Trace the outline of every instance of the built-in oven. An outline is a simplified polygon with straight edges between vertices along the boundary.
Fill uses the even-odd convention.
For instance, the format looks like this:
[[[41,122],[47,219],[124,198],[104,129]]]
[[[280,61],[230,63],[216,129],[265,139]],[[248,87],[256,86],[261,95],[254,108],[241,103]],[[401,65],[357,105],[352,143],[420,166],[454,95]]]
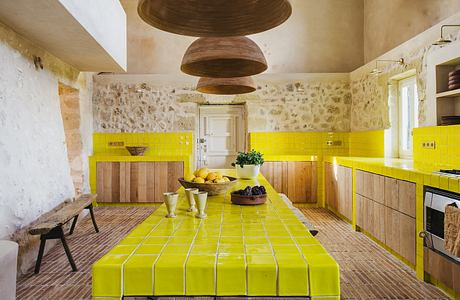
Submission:
[[[424,192],[424,230],[425,246],[443,254],[460,263],[460,257],[455,257],[445,250],[444,243],[444,213],[447,205],[454,205],[460,208],[460,195],[455,193],[429,187],[425,187]]]

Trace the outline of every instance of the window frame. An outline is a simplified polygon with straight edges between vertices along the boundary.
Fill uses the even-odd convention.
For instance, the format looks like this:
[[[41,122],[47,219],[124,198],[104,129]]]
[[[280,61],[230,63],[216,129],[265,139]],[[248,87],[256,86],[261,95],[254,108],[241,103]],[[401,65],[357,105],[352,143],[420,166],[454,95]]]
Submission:
[[[410,113],[409,111],[410,120],[413,125],[410,135],[411,134],[413,138],[413,129],[418,127],[418,106],[419,102],[418,95],[418,89],[415,75],[407,77],[398,80],[397,96],[398,118],[398,149],[399,157],[405,159],[411,159],[413,155],[413,139],[409,145],[409,149],[404,149],[402,141],[403,137],[403,109],[404,111],[403,105],[402,92],[405,87],[414,87],[414,94],[413,103]]]

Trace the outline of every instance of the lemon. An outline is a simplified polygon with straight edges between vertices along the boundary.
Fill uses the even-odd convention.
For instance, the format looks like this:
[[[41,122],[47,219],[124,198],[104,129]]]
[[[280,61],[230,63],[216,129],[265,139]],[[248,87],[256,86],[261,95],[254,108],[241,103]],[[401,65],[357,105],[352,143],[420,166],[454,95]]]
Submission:
[[[199,169],[197,174],[196,177],[200,177],[204,179],[206,179],[207,176],[209,172],[210,171],[206,168],[202,168],[200,169]]]
[[[223,183],[226,181],[222,178],[220,179],[215,179],[214,182],[217,183]]]
[[[205,183],[210,184],[215,183],[211,180],[207,180],[206,182],[205,180]]]
[[[189,174],[185,176],[184,179],[184,180],[190,182],[194,182],[192,181],[196,178],[195,177],[193,174]]]
[[[214,173],[216,174],[216,179],[222,179],[223,177],[223,175],[219,172]]]
[[[206,180],[208,181],[212,181],[217,178],[217,174],[213,172],[211,172],[207,175]]]
[[[224,176],[222,179],[225,181],[223,182],[230,182],[229,178]]]
[[[203,183],[206,181],[204,179],[200,177],[197,177],[193,179],[193,182],[198,183]]]

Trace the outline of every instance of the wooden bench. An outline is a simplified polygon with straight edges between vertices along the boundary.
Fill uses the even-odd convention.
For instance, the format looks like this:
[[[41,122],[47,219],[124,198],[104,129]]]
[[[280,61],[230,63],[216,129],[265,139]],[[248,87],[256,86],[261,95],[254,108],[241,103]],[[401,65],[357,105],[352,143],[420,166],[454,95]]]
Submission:
[[[92,202],[96,199],[96,195],[92,194],[83,194],[73,201],[65,204],[61,208],[39,223],[34,225],[28,232],[32,235],[40,235],[40,244],[39,251],[35,267],[35,274],[39,273],[41,262],[45,248],[46,240],[53,239],[60,239],[62,243],[70,264],[73,271],[78,271],[66,241],[63,226],[71,220],[73,220],[70,228],[69,235],[71,235],[75,228],[79,214],[84,209],[88,209],[96,232],[99,232],[94,215]]]

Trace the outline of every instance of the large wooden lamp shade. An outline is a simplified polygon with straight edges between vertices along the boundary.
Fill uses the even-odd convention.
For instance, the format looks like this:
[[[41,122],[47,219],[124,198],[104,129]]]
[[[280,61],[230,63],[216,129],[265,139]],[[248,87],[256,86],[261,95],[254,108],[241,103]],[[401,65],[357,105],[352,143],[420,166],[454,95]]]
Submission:
[[[232,95],[250,93],[255,91],[256,87],[252,77],[245,77],[223,78],[211,78],[203,77],[199,79],[196,90],[200,92],[209,94],[228,95]]]
[[[281,24],[288,19],[292,12],[292,8],[288,0],[140,0],[138,4],[138,14],[145,22],[156,28],[173,33],[190,36],[205,37],[242,36],[266,31]]]
[[[249,76],[261,73],[267,69],[267,63],[263,54],[259,46],[247,37],[227,37],[223,38],[215,37],[205,37],[198,39],[192,43],[186,51],[182,60],[181,69],[184,73],[195,76],[220,78],[239,77]]]

